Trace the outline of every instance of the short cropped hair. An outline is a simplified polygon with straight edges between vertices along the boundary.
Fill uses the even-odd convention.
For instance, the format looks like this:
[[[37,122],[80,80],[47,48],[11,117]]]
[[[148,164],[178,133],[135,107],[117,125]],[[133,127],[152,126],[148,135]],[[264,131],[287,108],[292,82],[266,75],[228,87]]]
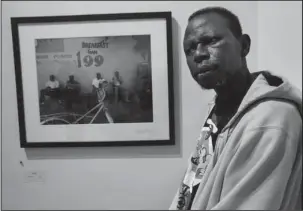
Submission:
[[[201,15],[213,13],[215,13],[222,16],[223,18],[227,19],[229,23],[229,27],[231,31],[236,38],[240,38],[242,35],[242,28],[238,17],[233,13],[225,8],[221,7],[207,7],[197,11],[190,15],[189,19],[188,17],[188,22],[189,22],[193,19]]]

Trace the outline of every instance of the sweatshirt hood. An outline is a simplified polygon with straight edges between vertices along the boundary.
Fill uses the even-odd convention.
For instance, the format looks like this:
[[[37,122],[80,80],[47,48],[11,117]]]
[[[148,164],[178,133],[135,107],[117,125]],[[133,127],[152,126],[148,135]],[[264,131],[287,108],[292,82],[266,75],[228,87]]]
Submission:
[[[241,103],[236,113],[226,126],[225,128],[229,128],[237,119],[247,112],[247,110],[257,103],[269,100],[277,100],[289,102],[294,104],[297,108],[302,117],[302,94],[300,90],[294,86],[285,78],[281,76],[274,75],[268,71],[262,71],[253,73],[252,72],[252,76],[256,78],[248,90]]]

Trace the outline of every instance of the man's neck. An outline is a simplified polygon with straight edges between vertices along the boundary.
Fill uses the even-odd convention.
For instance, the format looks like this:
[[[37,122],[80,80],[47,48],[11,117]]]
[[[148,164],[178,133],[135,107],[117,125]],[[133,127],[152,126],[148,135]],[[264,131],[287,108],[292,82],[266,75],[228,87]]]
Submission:
[[[250,85],[250,73],[248,69],[246,68],[241,69],[243,70],[238,71],[232,76],[228,79],[227,79],[226,83],[221,86],[219,86],[215,88],[215,92],[217,93],[217,97],[223,100],[224,99],[226,99],[227,100],[236,96],[243,93]]]
[[[252,82],[251,76],[249,71],[248,68],[243,68],[243,69],[239,71],[230,78],[227,80],[225,84],[219,87],[215,88],[216,94],[217,92],[216,104],[219,110],[220,110],[219,113],[223,112],[224,114],[224,110],[229,110],[228,112],[234,113],[233,112],[237,109],[244,97],[250,86]]]

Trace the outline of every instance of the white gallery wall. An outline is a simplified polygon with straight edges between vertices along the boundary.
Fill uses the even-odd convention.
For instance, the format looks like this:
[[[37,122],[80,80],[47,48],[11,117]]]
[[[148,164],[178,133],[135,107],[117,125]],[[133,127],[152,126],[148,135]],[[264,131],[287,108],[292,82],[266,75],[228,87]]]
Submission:
[[[191,77],[182,50],[182,40],[188,16],[197,9],[215,5],[224,6],[237,14],[242,22],[244,32],[250,34],[252,41],[251,51],[248,57],[248,64],[252,72],[265,69],[286,77],[302,90],[302,2],[296,2],[149,2],[111,2],[3,2],[2,15],[2,76],[1,80],[2,112],[2,209],[66,209],[73,210],[82,209],[89,210],[96,209],[100,210],[105,209],[167,209],[183,175],[188,157],[193,148],[205,115],[207,104],[214,93],[200,90]],[[14,64],[10,18],[18,16],[38,16],[136,12],[150,12],[153,11],[171,11],[173,18],[173,43],[175,107],[175,116],[176,146],[90,148],[72,148],[24,149],[20,148],[19,139],[16,94],[15,87]],[[43,176],[43,182],[30,182],[25,179],[25,175],[30,172],[37,172]]]

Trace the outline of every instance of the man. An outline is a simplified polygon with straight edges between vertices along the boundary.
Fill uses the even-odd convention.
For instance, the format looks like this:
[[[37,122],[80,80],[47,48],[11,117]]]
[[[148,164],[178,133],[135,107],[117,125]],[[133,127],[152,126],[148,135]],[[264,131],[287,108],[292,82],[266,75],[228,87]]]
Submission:
[[[128,96],[126,92],[128,90],[123,89],[121,85],[122,85],[123,81],[122,77],[120,75],[119,71],[115,71],[114,74],[113,78],[112,79],[114,91],[115,99],[116,104],[119,101],[123,100],[123,91],[125,95],[125,102],[131,102],[128,100]]]
[[[97,77],[93,79],[92,84],[92,91],[93,97],[95,102],[98,102],[98,92],[97,94],[98,89],[100,89],[104,88],[104,87],[107,82],[103,77],[102,79],[102,75],[99,73],[97,73],[96,76]]]
[[[79,98],[80,93],[81,89],[80,83],[78,82],[74,79],[74,75],[70,75],[69,78],[70,79],[66,82],[65,93],[65,108],[68,109],[72,109],[72,107],[73,103],[77,101]]]
[[[43,104],[44,104],[45,100],[45,95],[55,98],[59,99],[60,95],[60,85],[58,81],[56,79],[54,75],[50,75],[49,80],[50,81],[47,81],[45,85],[45,89],[40,90],[40,103]]]
[[[106,82],[107,81],[103,78],[102,77],[100,73],[97,73],[96,76],[97,77],[93,79],[92,83],[93,91],[95,91],[97,89],[102,87],[102,84]]]
[[[194,13],[190,16],[184,37],[183,45],[189,69],[194,80],[205,90],[214,89],[216,93],[215,102],[210,109],[207,120],[201,131],[196,148],[190,157],[187,170],[170,208],[184,210],[242,210],[247,209],[254,210],[301,209],[302,157],[302,100],[301,93],[284,78],[272,75],[269,71],[250,73],[246,61],[250,48],[250,38],[247,34],[243,34],[239,20],[234,14],[224,8],[216,7],[208,7]]]

